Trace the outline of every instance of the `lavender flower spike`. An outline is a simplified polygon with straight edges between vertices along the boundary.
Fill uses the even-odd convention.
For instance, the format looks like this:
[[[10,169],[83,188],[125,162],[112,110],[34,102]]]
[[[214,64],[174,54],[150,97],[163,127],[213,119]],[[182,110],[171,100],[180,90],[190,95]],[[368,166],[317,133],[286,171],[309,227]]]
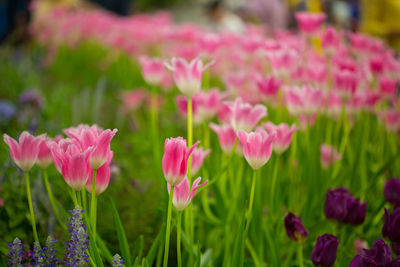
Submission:
[[[13,242],[14,243],[9,243],[10,251],[8,255],[9,259],[8,266],[14,266],[18,267],[23,266],[22,262],[24,258],[24,247],[26,246],[22,245],[21,239],[15,238]]]
[[[89,258],[87,252],[88,247],[89,249],[89,244],[88,235],[86,232],[87,227],[83,222],[81,216],[83,211],[78,205],[70,212],[72,215],[68,224],[69,228],[68,230],[71,236],[70,240],[65,242],[65,248],[67,251],[65,255],[66,260],[65,261],[65,265],[70,266],[88,266]]]
[[[123,261],[120,255],[119,254],[115,254],[113,257],[113,262],[112,267],[123,267]]]

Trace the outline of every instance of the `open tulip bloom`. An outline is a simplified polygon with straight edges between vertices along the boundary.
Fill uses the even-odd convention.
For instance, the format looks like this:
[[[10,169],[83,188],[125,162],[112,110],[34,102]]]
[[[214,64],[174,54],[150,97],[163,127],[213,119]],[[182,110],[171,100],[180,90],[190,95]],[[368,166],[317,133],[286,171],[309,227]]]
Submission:
[[[187,178],[188,177],[185,177],[182,182],[174,187],[173,198],[173,204],[178,211],[182,211],[183,210],[189,205],[195,194],[197,189],[201,187],[206,185],[208,183],[208,179],[202,184],[200,184],[201,180],[201,178],[200,177],[195,180],[194,181],[191,187]],[[171,185],[169,183],[168,185],[168,193],[170,194],[171,189]]]

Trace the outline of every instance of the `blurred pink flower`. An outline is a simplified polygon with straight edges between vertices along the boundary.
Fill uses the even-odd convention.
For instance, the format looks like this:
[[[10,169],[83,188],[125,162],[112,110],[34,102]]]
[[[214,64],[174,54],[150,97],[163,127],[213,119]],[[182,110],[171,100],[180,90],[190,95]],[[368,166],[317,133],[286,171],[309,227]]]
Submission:
[[[48,167],[52,162],[51,155],[50,147],[49,146],[52,141],[50,138],[46,137],[40,141],[39,148],[38,156],[36,162],[40,167],[44,169]]]
[[[387,109],[389,110],[382,111],[379,113],[379,117],[381,121],[385,126],[388,131],[393,132],[397,132],[400,128],[400,112],[397,110],[391,109]]]
[[[230,125],[228,124],[218,125],[210,122],[209,126],[218,136],[219,142],[223,151],[226,153],[230,153],[232,150],[234,146],[236,139],[236,135],[234,131]]]
[[[275,138],[273,142],[273,150],[279,155],[286,151],[290,145],[292,141],[292,136],[294,132],[298,130],[295,124],[292,124],[289,128],[289,125],[285,123],[282,123],[278,125],[274,125],[273,123],[269,122],[263,124],[264,128],[267,130],[269,134],[275,133]]]
[[[164,78],[165,72],[164,62],[162,60],[154,58],[149,58],[145,56],[139,57],[139,61],[142,67],[142,74],[145,81],[149,84],[153,86],[160,86]]]
[[[324,144],[321,145],[320,150],[321,163],[323,168],[326,169],[330,167],[330,166],[334,164],[339,160],[340,160],[342,156],[339,153],[335,147],[334,149],[334,147],[324,143]]]
[[[238,139],[239,137],[240,142],[243,146],[243,152],[244,156],[251,167],[255,170],[259,169],[266,164],[271,156],[272,152],[272,145],[275,138],[275,133],[269,134],[264,130],[260,128],[256,128],[258,129],[254,132],[248,133],[240,129],[237,133]]]
[[[176,85],[183,95],[190,98],[194,96],[197,92],[201,90],[203,72],[210,66],[215,62],[211,62],[204,66],[202,61],[198,57],[189,62],[182,58],[172,58],[171,65],[167,64],[164,65],[173,72],[173,77]]]
[[[256,80],[256,84],[258,88],[259,93],[264,97],[271,102],[275,102],[278,92],[278,91],[282,84],[282,82],[274,77],[275,76],[269,75],[271,76],[264,77],[260,77]]]
[[[235,102],[228,102],[228,106],[230,110],[230,122],[234,131],[242,130],[247,131],[251,131],[258,123],[261,119],[267,115],[267,108],[260,104],[253,106],[248,103],[243,102],[241,98],[236,98]]]
[[[380,92],[382,95],[383,96],[390,99],[391,98],[395,97],[397,92],[397,83],[393,80],[385,76],[384,76],[379,79],[379,84]]]
[[[298,26],[301,32],[308,34],[312,34],[317,32],[320,28],[324,21],[326,17],[327,16],[323,13],[316,13],[300,12],[296,12],[295,15],[296,21],[297,19]]]
[[[203,163],[205,157],[209,155],[211,151],[210,149],[205,150],[202,148],[195,148],[192,153],[191,160],[191,175],[195,175],[200,169]]]

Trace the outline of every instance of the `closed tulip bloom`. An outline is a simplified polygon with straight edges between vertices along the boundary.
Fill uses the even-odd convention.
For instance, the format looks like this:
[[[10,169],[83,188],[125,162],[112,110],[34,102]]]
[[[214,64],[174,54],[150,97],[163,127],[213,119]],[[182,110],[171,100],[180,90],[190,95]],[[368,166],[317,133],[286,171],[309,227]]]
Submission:
[[[384,192],[384,194],[386,201],[390,203],[395,205],[396,207],[400,207],[400,179],[398,178],[393,178],[389,180],[385,183]]]
[[[186,140],[181,137],[175,138],[166,138],[164,148],[164,153],[162,161],[162,166],[165,178],[168,183],[173,186],[177,185],[185,178],[187,171],[188,160],[195,147],[200,143],[196,142],[193,146],[188,149],[187,146]]]
[[[328,267],[333,266],[336,260],[337,248],[339,244],[339,240],[333,235],[329,234],[325,234],[323,235],[318,237],[315,245],[312,250],[311,257],[312,262],[315,266]]]
[[[393,247],[397,255],[400,255],[400,250],[398,249],[400,244],[400,207],[389,213],[387,209],[385,209],[385,223],[382,229],[382,235],[390,240],[394,245]]]
[[[370,250],[366,249],[362,249],[360,255],[356,255],[351,262],[349,267],[386,267],[397,266],[391,264],[395,262],[392,260],[392,254],[388,245],[382,240],[378,238],[373,244]]]
[[[188,180],[186,176],[179,184],[174,187],[173,198],[173,204],[178,211],[182,211],[183,210],[189,205],[195,194],[197,189],[207,184],[209,180],[207,180],[202,184],[199,185],[201,179],[200,177],[196,179],[193,183],[191,188]],[[168,192],[170,193],[171,186],[172,185],[168,184]]]
[[[282,123],[278,125],[274,125],[274,124],[270,122],[266,122],[268,123],[263,124],[264,128],[269,132],[267,133],[271,133],[275,132],[275,139],[273,143],[273,149],[277,154],[281,154],[287,150],[287,149],[290,145],[292,141],[292,137],[294,132],[298,130],[295,124],[293,124],[290,128],[286,123]]]
[[[340,37],[339,35],[333,27],[328,26],[325,30],[321,37],[321,44],[322,46],[329,55],[331,55],[335,53],[335,51],[339,45]]]
[[[48,167],[52,162],[50,147],[51,139],[47,138],[42,139],[39,145],[39,149],[38,156],[36,162],[40,167],[44,169]]]
[[[244,156],[251,167],[255,170],[259,169],[266,164],[271,156],[272,152],[272,144],[275,139],[275,133],[269,134],[264,130],[259,128],[254,132],[248,133],[242,130],[238,131],[237,134],[240,142],[243,146],[243,152]]]
[[[39,146],[41,142],[45,137],[45,134],[37,137],[33,136],[25,131],[21,133],[19,138],[19,142],[10,137],[6,134],[3,135],[4,141],[10,148],[10,153],[11,157],[17,166],[24,171],[28,171],[32,168],[36,161],[38,156],[39,150]]]
[[[210,149],[205,150],[201,148],[195,148],[192,153],[191,160],[191,174],[194,175],[198,172],[202,165],[205,157],[209,155],[211,151]]]
[[[324,207],[324,211],[326,218],[338,221],[338,222],[355,225],[363,224],[365,218],[366,212],[366,202],[361,204],[359,199],[354,199],[350,192],[345,188],[341,187],[333,190],[329,190],[326,196]]]
[[[203,62],[198,58],[193,59],[191,62],[187,62],[184,58],[173,58],[171,65],[167,64],[166,63],[166,67],[172,71],[173,71],[173,78],[177,87],[185,96],[190,98],[194,96],[197,92],[201,90],[203,73],[213,62],[203,66]]]
[[[234,146],[236,139],[236,135],[234,131],[231,126],[230,124],[219,125],[212,123],[210,123],[209,127],[218,135],[218,139],[222,149],[225,153],[230,153],[232,150]]]
[[[320,148],[320,155],[322,167],[325,169],[329,168],[330,166],[334,164],[339,160],[341,159],[341,156],[337,150],[337,149],[332,146],[326,144],[322,144]]]
[[[62,174],[66,182],[72,189],[76,191],[80,191],[86,184],[88,180],[90,175],[92,175],[92,170],[90,167],[89,158],[91,150],[87,150],[82,152],[77,148],[71,145],[63,155]]]
[[[54,141],[48,143],[51,153],[51,158],[54,165],[58,172],[62,174],[62,167],[64,155],[66,152],[69,146],[73,144],[75,147],[75,145],[72,139],[67,138],[56,141],[58,142]]]
[[[231,112],[231,116],[230,120],[232,127],[235,131],[241,130],[249,132],[254,128],[261,119],[267,115],[267,108],[262,105],[255,105],[254,107],[248,103],[243,102],[241,98],[237,98],[234,103],[230,103],[229,107]]]
[[[285,218],[284,219],[284,223],[287,234],[289,238],[297,242],[303,243],[308,236],[308,232],[306,228],[304,226],[302,222],[301,218],[295,216],[293,213],[289,212]]]
[[[145,57],[143,56],[144,57],[140,57],[139,61],[141,65],[142,69],[142,75],[145,81],[149,84],[155,86],[157,86],[161,84],[163,80],[165,74],[165,70],[164,63],[162,60],[158,59]]]
[[[99,168],[97,169],[96,174],[96,196],[97,196],[104,192],[107,188],[109,184],[110,180],[110,172],[111,174],[110,167],[111,161],[113,156],[113,152],[111,150],[108,154],[108,158],[105,164],[104,164]],[[92,191],[93,175],[91,174],[90,174],[86,184],[86,189],[90,194]]]
[[[298,24],[300,31],[307,34],[311,34],[317,32],[327,16],[323,13],[316,13],[300,12],[296,12],[295,15],[296,20]]]

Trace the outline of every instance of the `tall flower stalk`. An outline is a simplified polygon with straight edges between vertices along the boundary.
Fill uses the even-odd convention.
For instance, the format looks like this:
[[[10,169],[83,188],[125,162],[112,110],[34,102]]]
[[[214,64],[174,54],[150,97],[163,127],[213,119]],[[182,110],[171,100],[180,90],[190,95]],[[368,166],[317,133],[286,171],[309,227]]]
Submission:
[[[27,194],[28,202],[30,214],[30,221],[31,221],[34,238],[36,242],[39,242],[38,234],[37,233],[35,216],[32,203],[31,193],[30,186],[30,181],[29,174],[30,173],[26,172],[25,173],[26,190]]]

